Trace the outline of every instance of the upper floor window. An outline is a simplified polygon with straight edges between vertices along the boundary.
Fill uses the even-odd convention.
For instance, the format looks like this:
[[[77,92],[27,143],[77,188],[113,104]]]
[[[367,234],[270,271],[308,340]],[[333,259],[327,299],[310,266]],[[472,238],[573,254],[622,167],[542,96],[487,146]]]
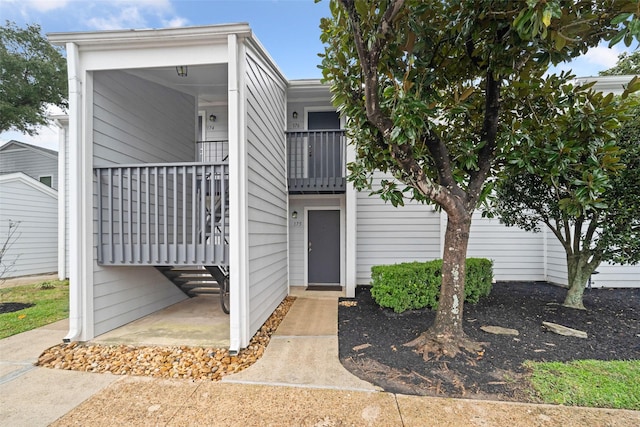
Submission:
[[[337,130],[341,128],[340,123],[340,119],[338,111],[309,111],[307,117],[307,126],[308,130]]]
[[[50,187],[52,187],[52,176],[50,175],[39,176],[39,181],[44,184]]]

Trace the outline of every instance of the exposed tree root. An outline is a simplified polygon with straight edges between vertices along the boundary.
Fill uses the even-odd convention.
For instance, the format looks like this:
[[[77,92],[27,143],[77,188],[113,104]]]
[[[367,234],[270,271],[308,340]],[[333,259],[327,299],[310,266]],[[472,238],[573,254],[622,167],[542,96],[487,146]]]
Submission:
[[[413,340],[402,345],[409,347],[415,347],[414,351],[421,355],[425,361],[429,361],[433,355],[437,360],[442,356],[453,358],[458,355],[462,350],[475,355],[483,349],[489,343],[474,341],[468,338],[464,333],[457,335],[451,335],[437,334],[429,330],[427,330]]]

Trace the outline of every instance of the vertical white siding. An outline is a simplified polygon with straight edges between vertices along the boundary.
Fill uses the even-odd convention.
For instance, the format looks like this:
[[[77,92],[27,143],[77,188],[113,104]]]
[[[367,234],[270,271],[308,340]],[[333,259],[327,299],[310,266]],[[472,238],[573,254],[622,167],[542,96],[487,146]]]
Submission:
[[[0,174],[21,172],[37,180],[42,176],[52,176],[52,183],[51,188],[58,189],[58,172],[57,153],[37,147],[26,147],[21,144],[16,144],[9,142],[0,152]]]
[[[248,259],[249,333],[254,334],[286,295],[288,290],[287,271],[287,203],[288,193],[286,181],[285,112],[285,85],[272,71],[248,50],[246,58],[246,120],[248,211]]]
[[[390,203],[386,203],[376,195],[370,197],[368,191],[357,192],[357,234],[356,238],[357,284],[369,284],[371,267],[380,264],[391,264],[414,261],[424,261],[441,257],[440,244],[440,214],[434,211],[433,207],[414,202],[406,202],[405,206],[395,208]],[[375,178],[375,182],[379,183],[383,175],[378,173]]]
[[[196,102],[193,97],[131,75],[121,71],[104,71],[94,73],[94,117],[93,124],[94,146],[94,167],[113,164],[156,163],[194,161]],[[94,246],[94,334],[98,335],[186,298],[184,294],[152,267],[104,267],[97,265],[97,250]],[[97,225],[94,220],[94,242],[97,242]]]
[[[57,195],[55,191],[21,172],[16,174],[4,175],[0,178],[0,245],[5,243],[9,228],[9,220],[20,222],[3,261],[13,265],[3,278],[56,272],[58,267],[57,260]]]
[[[469,257],[481,257],[493,260],[494,279],[499,280],[519,281],[544,280],[544,238],[543,233],[526,232],[516,227],[507,227],[500,223],[498,219],[482,218],[480,212],[475,212],[473,216],[467,255]]]

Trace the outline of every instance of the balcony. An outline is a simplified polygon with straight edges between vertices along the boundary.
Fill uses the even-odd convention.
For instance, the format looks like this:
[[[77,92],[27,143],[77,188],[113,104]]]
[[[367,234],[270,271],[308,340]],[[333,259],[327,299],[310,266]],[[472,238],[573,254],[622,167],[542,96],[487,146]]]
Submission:
[[[345,163],[346,155],[346,147],[344,131],[305,131],[303,132],[287,132],[287,148],[288,186],[290,194],[329,194],[344,193],[346,185],[346,167]]]
[[[229,218],[228,211],[228,164],[224,162],[209,163],[181,163],[145,164],[94,168],[96,176],[98,263],[104,265],[228,265]]]

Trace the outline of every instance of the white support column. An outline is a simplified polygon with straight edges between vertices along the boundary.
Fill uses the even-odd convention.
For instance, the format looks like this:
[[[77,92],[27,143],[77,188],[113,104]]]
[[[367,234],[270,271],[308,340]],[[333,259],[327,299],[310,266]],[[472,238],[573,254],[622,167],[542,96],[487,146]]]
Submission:
[[[229,268],[230,272],[230,352],[236,352],[247,345],[250,339],[249,332],[248,264],[247,253],[248,249],[247,232],[247,172],[246,157],[244,103],[243,77],[244,71],[244,49],[236,34],[229,34],[228,39],[228,99],[229,117],[228,121],[229,153],[229,176],[230,248]]]
[[[94,203],[93,144],[93,120],[94,116],[93,105],[93,73],[88,71],[81,67],[81,74],[85,80],[82,86],[82,97],[83,101],[81,110],[82,118],[82,138],[80,142],[80,203],[81,251],[78,260],[82,265],[82,273],[81,277],[83,289],[83,327],[81,335],[83,342],[94,338],[94,263],[94,255],[97,250],[94,244],[94,228],[93,217]]]
[[[81,254],[81,247],[80,243],[81,237],[80,212],[81,208],[80,186],[81,172],[81,148],[82,124],[80,112],[82,104],[82,82],[79,74],[79,54],[77,46],[73,43],[66,44],[69,84],[69,169],[65,172],[69,173],[69,237],[70,255],[69,276],[70,280],[69,317],[69,332],[63,340],[67,342],[79,339],[82,333],[82,302],[83,296],[82,265],[79,261]]]

